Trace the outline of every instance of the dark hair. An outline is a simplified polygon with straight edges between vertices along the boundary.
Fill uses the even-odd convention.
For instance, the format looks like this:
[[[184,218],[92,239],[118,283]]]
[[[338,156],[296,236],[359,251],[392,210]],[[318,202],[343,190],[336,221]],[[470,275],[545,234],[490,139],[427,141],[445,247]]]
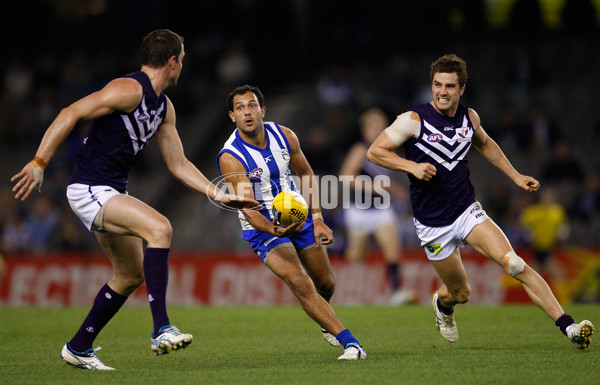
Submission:
[[[459,85],[462,88],[466,84],[467,80],[467,67],[466,62],[455,54],[446,54],[435,61],[431,64],[430,75],[430,82],[432,82],[433,78],[436,73],[451,73],[456,72],[458,77]]]
[[[166,64],[170,57],[175,56],[176,60],[178,59],[183,47],[183,37],[168,29],[160,29],[151,32],[143,38],[141,52],[141,64],[149,67],[158,68]]]
[[[248,85],[244,85],[236,88],[230,92],[227,98],[227,103],[228,111],[233,111],[233,100],[236,95],[242,95],[246,93],[251,92],[255,94],[258,100],[260,107],[264,107],[265,99],[263,95],[260,90],[256,87]]]

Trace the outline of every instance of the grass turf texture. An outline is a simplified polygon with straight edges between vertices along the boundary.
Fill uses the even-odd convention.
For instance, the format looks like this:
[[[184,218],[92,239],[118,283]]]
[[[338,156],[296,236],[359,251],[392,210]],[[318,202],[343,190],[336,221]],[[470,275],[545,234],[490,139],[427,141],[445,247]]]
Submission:
[[[102,332],[94,344],[105,348],[97,353],[104,363],[118,370],[109,372],[84,371],[61,365],[60,352],[63,345],[74,333],[87,313],[88,308],[0,308],[0,376],[2,384],[260,384],[457,384],[599,384],[600,338],[595,334],[591,348],[580,352],[560,332],[549,318],[534,306],[505,306],[491,307],[466,305],[457,307],[456,318],[461,339],[451,345],[438,334],[430,306],[380,307],[334,307],[344,323],[362,343],[368,354],[367,360],[343,362],[337,360],[343,349],[330,347],[322,338],[319,328],[299,307],[181,308],[172,307],[169,311],[172,322],[182,330],[194,334],[194,343],[187,349],[159,357],[152,356],[150,348],[151,319],[149,308],[124,307]],[[571,305],[564,309],[578,320],[588,319],[600,327],[600,305]]]

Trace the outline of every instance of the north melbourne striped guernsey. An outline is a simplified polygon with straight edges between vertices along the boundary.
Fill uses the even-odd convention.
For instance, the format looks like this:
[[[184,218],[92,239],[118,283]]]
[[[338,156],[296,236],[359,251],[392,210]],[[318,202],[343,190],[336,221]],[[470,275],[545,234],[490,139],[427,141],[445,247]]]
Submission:
[[[222,175],[219,163],[219,157],[226,152],[232,155],[241,162],[245,169],[252,185],[255,199],[264,206],[260,213],[272,222],[273,218],[271,212],[273,199],[280,191],[298,191],[296,185],[292,179],[289,167],[290,157],[290,145],[285,135],[277,123],[273,122],[264,122],[264,127],[267,137],[267,144],[265,149],[260,148],[246,142],[241,138],[237,128],[231,135],[217,157],[217,164]],[[240,211],[238,217],[243,230],[250,230],[254,229]]]

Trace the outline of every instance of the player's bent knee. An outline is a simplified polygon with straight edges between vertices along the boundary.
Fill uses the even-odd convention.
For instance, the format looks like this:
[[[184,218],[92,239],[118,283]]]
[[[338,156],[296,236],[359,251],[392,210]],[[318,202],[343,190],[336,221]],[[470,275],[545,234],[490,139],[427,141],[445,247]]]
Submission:
[[[170,222],[168,219],[164,218],[163,220],[159,222],[159,226],[157,226],[156,231],[160,232],[163,236],[170,237],[172,236],[173,230]]]
[[[311,291],[315,292],[315,288],[309,277],[305,274],[299,274],[292,277],[285,278],[284,280],[288,286],[296,296],[307,296]]]
[[[161,220],[155,221],[151,227],[152,231],[151,235],[153,239],[148,239],[147,242],[155,241],[152,243],[163,243],[165,242],[170,243],[172,236],[173,230],[170,221],[166,217],[162,217]]]
[[[520,257],[513,251],[509,251],[502,259],[502,264],[506,272],[510,275],[514,277],[523,271],[526,265],[525,261]]]
[[[325,297],[331,297],[335,291],[335,281],[332,277],[332,279],[327,280],[324,282],[319,283],[316,287],[318,293]]]
[[[470,299],[470,295],[471,291],[469,286],[466,288],[462,289],[454,293],[453,293],[455,301],[458,303],[462,304],[467,303]]]

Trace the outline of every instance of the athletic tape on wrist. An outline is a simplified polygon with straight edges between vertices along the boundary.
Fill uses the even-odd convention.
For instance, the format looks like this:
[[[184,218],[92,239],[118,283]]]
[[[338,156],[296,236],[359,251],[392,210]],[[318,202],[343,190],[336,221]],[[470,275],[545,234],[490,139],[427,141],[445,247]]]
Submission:
[[[47,166],[47,163],[41,158],[37,156],[35,156],[35,158],[30,162],[32,162],[34,166],[44,168]]]

